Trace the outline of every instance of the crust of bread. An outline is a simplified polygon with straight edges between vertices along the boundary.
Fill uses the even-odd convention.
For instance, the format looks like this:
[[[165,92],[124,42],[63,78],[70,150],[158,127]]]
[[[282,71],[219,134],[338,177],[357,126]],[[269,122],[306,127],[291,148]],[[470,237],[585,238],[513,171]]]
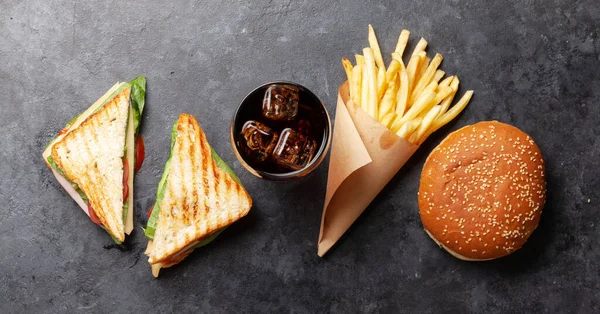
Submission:
[[[76,183],[89,199],[91,205],[103,226],[119,241],[124,241],[123,204],[123,162],[126,134],[130,105],[130,88],[124,88],[123,90],[96,112],[91,115],[76,128],[72,130],[52,146],[51,156],[70,181]]]
[[[495,121],[488,121],[465,127],[452,133],[433,150],[427,159],[422,171],[419,192],[419,205],[421,220],[426,231],[434,240],[454,256],[464,260],[489,260],[507,255],[521,248],[538,224],[545,201],[546,190],[544,162],[541,152],[533,140],[525,133],[513,126]]]
[[[178,120],[177,127],[177,133],[167,177],[165,194],[160,206],[160,212],[153,242],[148,251],[150,264],[172,265],[178,263],[182,258],[173,262],[172,258],[184,250],[189,250],[189,246],[193,244],[210,234],[233,223],[248,213],[252,205],[252,200],[243,186],[230,175],[218,167],[212,156],[211,150],[204,133],[194,117],[187,114],[181,114]],[[190,252],[184,252],[186,256]]]

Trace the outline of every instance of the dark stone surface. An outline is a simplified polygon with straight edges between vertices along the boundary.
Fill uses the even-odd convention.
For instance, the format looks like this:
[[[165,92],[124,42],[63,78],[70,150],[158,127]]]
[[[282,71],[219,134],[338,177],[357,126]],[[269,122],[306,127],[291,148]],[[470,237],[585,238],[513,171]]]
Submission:
[[[401,1],[354,2],[260,1],[146,2],[138,1],[0,1],[0,232],[0,313],[108,312],[284,312],[303,313],[326,312],[600,312],[600,249],[599,245],[600,161],[600,6],[596,0],[516,1]],[[317,257],[316,248],[327,169],[327,161],[312,176],[290,184],[266,183],[245,172],[232,153],[227,132],[233,110],[248,91],[264,82],[281,79],[302,83],[322,98],[333,115],[338,86],[345,80],[339,58],[353,55],[366,45],[366,24],[376,27],[384,52],[391,51],[402,27],[412,31],[411,47],[421,35],[430,41],[429,52],[442,52],[446,72],[460,74],[462,86],[477,91],[465,114],[430,138],[326,257]],[[494,118],[517,126],[535,138],[547,161],[548,199],[539,227],[521,251],[493,262],[470,263],[457,260],[437,247],[423,231],[418,214],[416,191],[425,156],[447,133],[464,125]],[[115,249],[106,233],[94,225],[61,188],[40,158],[45,145],[72,116],[86,108],[117,80],[129,80],[140,74],[147,75],[149,92],[142,133],[146,138],[147,160],[136,178],[136,228],[124,251]],[[147,242],[140,229],[145,222],[168,151],[171,124],[182,111],[196,115],[213,146],[239,174],[256,203],[249,216],[228,229],[215,243],[196,252],[179,266],[163,271],[158,281],[151,276],[143,251]]]

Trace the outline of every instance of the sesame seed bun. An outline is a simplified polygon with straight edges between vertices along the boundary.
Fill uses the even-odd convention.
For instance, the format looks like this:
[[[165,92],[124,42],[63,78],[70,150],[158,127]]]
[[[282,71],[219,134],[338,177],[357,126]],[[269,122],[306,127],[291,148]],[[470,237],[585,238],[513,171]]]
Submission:
[[[425,229],[431,238],[455,257],[470,261],[480,261],[493,259],[508,255],[517,250],[525,243],[538,224],[545,201],[546,190],[544,162],[541,152],[533,140],[525,133],[513,126],[495,121],[486,121],[462,128],[446,137],[431,153],[425,163],[421,176],[418,199],[421,219]]]

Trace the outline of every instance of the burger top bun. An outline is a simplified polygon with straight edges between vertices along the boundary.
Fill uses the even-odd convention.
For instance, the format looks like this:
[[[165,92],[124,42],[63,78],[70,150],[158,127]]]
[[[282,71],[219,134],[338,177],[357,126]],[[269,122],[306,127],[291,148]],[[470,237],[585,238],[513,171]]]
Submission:
[[[425,163],[421,176],[418,199],[421,219],[425,229],[432,239],[454,256],[463,260],[476,261],[495,259],[509,254],[521,248],[538,224],[545,201],[546,190],[544,161],[540,149],[530,137],[516,127],[495,121],[486,121],[462,128],[446,137],[431,153]]]

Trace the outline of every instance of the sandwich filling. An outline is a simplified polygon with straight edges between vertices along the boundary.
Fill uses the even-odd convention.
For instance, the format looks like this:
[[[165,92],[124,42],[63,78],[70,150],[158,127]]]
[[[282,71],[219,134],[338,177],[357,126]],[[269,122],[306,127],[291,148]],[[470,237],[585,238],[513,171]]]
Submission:
[[[100,221],[90,203],[89,198],[77,184],[70,180],[52,156],[52,150],[54,145],[60,142],[71,132],[75,130],[91,116],[99,111],[121,93],[128,89],[128,110],[126,122],[125,140],[122,161],[123,202],[122,206],[124,229],[125,233],[129,234],[133,228],[133,181],[134,171],[138,170],[144,158],[144,149],[143,140],[139,134],[139,128],[145,100],[145,86],[146,82],[144,76],[140,76],[128,83],[117,83],[112,88],[87,110],[74,118],[60,131],[56,137],[49,142],[43,156],[46,162],[59,182],[90,218],[95,223],[107,230],[115,242],[122,243]]]

